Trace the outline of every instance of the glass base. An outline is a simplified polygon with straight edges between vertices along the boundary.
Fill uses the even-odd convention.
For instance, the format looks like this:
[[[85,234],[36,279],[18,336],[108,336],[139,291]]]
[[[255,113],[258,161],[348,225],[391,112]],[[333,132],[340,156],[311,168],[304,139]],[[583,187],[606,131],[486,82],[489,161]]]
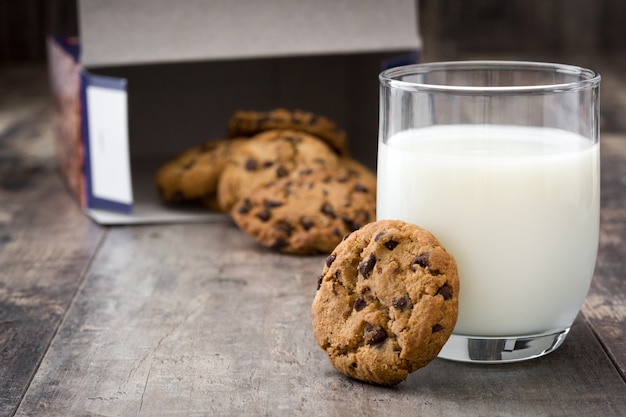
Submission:
[[[494,364],[524,361],[545,355],[557,349],[563,342],[569,332],[569,328],[560,331],[516,337],[484,337],[468,336],[452,334],[437,357],[449,360],[464,362]]]

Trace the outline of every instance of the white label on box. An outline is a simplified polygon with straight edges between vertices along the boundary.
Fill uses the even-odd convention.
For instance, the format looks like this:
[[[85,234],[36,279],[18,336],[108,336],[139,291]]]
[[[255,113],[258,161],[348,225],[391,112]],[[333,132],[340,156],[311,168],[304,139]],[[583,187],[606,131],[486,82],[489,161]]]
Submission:
[[[87,86],[86,95],[89,126],[89,144],[92,193],[94,197],[126,204],[132,204],[133,197],[130,166],[128,132],[127,92],[123,90],[106,88],[95,86]]]

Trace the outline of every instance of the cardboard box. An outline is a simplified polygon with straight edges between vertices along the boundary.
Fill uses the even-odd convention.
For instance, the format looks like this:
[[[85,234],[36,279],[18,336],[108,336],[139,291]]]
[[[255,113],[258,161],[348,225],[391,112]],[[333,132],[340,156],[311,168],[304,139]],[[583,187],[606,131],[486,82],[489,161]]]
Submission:
[[[228,118],[237,110],[267,110],[279,107],[307,110],[329,117],[347,132],[352,156],[375,168],[378,125],[378,74],[383,68],[417,61],[421,46],[415,0],[269,0],[262,2],[251,0],[185,0],[177,2],[162,0],[135,0],[131,2],[113,2],[105,0],[80,0],[79,5],[80,38],[48,38],[50,77],[59,113],[59,162],[68,184],[87,214],[101,224],[213,220],[225,217],[201,208],[170,208],[161,203],[153,181],[155,170],[178,152],[208,140],[225,138]]]

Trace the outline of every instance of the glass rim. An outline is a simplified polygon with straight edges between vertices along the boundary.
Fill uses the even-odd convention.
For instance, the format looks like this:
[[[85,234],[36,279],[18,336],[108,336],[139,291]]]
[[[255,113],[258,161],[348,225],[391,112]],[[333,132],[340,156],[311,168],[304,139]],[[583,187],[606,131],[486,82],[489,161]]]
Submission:
[[[596,71],[578,66],[566,64],[544,62],[497,60],[469,60],[465,61],[446,61],[405,65],[386,69],[379,74],[379,82],[383,85],[399,89],[411,91],[476,94],[547,93],[582,90],[597,87],[600,82],[601,76]],[[460,70],[468,71],[485,69],[498,70],[511,70],[558,73],[579,76],[578,80],[561,83],[542,83],[523,85],[485,86],[436,84],[402,80],[402,76],[424,74],[437,71]]]

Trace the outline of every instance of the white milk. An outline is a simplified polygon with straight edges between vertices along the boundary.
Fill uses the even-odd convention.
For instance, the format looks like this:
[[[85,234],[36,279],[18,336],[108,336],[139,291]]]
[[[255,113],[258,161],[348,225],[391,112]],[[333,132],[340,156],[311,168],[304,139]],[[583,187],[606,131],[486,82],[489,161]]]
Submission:
[[[379,143],[377,215],[379,219],[400,219],[417,224],[431,231],[457,260],[461,285],[459,315],[455,333],[476,336],[507,336],[526,335],[568,328],[574,320],[588,291],[595,264],[599,233],[600,178],[599,145],[575,134],[555,129],[478,125],[440,126],[404,131],[390,138],[387,144]]]

